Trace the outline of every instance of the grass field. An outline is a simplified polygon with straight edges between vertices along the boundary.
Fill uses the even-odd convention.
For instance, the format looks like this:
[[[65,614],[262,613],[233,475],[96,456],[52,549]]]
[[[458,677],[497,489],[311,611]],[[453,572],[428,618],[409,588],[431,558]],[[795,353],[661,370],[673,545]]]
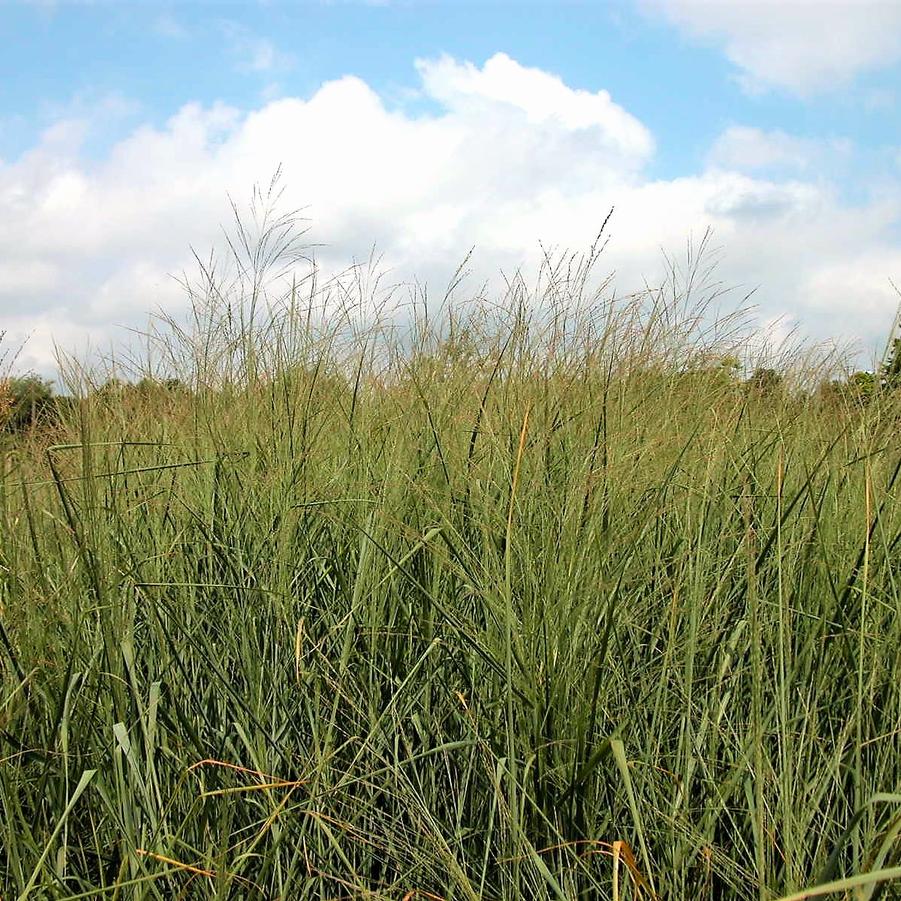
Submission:
[[[227,292],[194,286],[198,319],[191,331],[161,328],[152,352],[181,383],[105,386],[66,403],[60,421],[7,441],[0,487],[0,894],[3,898],[774,899],[837,881],[830,898],[894,898],[901,862],[901,604],[898,401],[887,395],[861,406],[803,391],[803,381],[751,384],[721,360],[747,346],[727,322],[717,334],[687,291],[654,292],[614,305],[591,293],[591,258],[547,265],[537,288],[514,279],[498,307],[478,300],[452,318],[412,316],[405,330],[366,320],[339,289],[302,284],[274,313],[246,271]],[[345,312],[315,316],[298,298],[327,292]]]

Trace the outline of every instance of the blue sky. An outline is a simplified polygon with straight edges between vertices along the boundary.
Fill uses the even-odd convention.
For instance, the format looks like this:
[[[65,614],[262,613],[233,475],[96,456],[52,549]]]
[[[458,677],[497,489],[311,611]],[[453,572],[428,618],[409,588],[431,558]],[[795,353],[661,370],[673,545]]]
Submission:
[[[165,273],[180,266],[189,245],[214,240],[227,191],[239,196],[281,162],[298,203],[308,203],[335,263],[376,240],[396,272],[439,277],[475,243],[486,268],[527,260],[539,241],[579,242],[609,205],[617,205],[610,262],[627,282],[658,268],[660,250],[679,250],[687,237],[712,225],[723,252],[721,276],[744,289],[759,288],[760,320],[812,336],[857,341],[866,353],[891,319],[893,296],[887,279],[901,280],[901,3],[767,3],[629,0],[611,3],[316,3],[12,3],[0,1],[0,325],[16,338],[30,336],[21,360],[41,370],[52,368],[52,345],[105,341],[155,306],[178,307]],[[479,135],[494,134],[485,171]],[[403,176],[425,156],[431,157],[424,172]],[[474,199],[464,203],[468,170]],[[449,140],[457,151],[438,163]]]
[[[851,138],[861,149],[896,150],[901,116],[897,107],[901,70],[897,65],[804,98],[787,91],[769,91],[755,95],[742,90],[732,65],[713,44],[686,36],[671,24],[629,3],[456,3],[353,4],[349,3],[235,3],[7,4],[1,7],[0,34],[5,50],[0,62],[0,115],[4,123],[0,144],[5,159],[23,151],[60,115],[118,96],[124,105],[89,149],[97,154],[140,121],[162,125],[183,103],[224,101],[248,109],[276,96],[312,94],[322,82],[350,74],[359,75],[392,105],[416,108],[409,94],[419,86],[413,60],[447,54],[480,63],[501,49],[524,65],[558,73],[569,86],[593,90],[605,89],[660,137],[651,175],[667,178],[700,168],[715,137],[728,125],[751,122],[761,129],[778,129],[817,139]]]

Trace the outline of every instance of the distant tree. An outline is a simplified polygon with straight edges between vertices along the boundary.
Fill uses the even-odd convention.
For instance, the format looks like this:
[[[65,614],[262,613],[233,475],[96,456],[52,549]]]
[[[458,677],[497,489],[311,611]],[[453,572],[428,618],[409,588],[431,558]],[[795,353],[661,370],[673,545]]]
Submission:
[[[848,379],[845,386],[846,395],[852,401],[860,405],[866,405],[874,396],[879,386],[878,378],[873,372],[859,371],[852,374]]]
[[[738,358],[733,355],[711,355],[698,358],[692,360],[679,370],[677,377],[679,382],[684,385],[703,386],[705,390],[718,389],[724,389],[739,383],[741,364]]]
[[[9,416],[13,408],[13,397],[8,378],[0,380],[0,428],[5,428]]]
[[[825,379],[818,384],[815,394],[815,399],[824,404],[833,405],[840,404],[846,392],[845,383],[840,380],[834,379]]]
[[[781,389],[783,382],[783,376],[777,371],[771,368],[759,367],[753,373],[746,384],[749,389],[756,394],[765,396],[770,395]]]
[[[727,375],[730,379],[738,377],[741,370],[741,362],[737,356],[729,354],[724,356],[717,361],[717,369]]]
[[[97,397],[108,399],[120,396],[127,387],[127,383],[116,377],[110,377],[102,384],[98,386],[93,390],[92,394]]]
[[[3,430],[7,432],[18,432],[42,421],[49,421],[55,413],[55,400],[50,382],[35,375],[7,379],[3,382],[2,399],[0,403],[0,412]]]
[[[138,393],[149,394],[159,392],[168,392],[173,393],[186,391],[186,387],[182,381],[176,378],[158,379],[144,376],[133,387]]]
[[[830,405],[864,407],[873,399],[879,390],[880,378],[876,373],[864,371],[858,371],[849,375],[845,380],[835,379],[824,380],[818,385],[815,396],[819,402]]]
[[[901,339],[895,339],[892,343],[892,349],[884,366],[880,374],[882,386],[891,389],[901,387]]]

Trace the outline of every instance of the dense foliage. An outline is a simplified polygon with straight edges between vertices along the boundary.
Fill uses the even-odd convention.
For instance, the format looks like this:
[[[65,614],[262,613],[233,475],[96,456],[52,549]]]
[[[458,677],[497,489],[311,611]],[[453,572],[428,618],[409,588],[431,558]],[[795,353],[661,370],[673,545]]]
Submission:
[[[34,375],[6,379],[0,382],[0,428],[8,432],[20,432],[36,425],[47,425],[54,417],[58,400],[54,397],[51,382]]]

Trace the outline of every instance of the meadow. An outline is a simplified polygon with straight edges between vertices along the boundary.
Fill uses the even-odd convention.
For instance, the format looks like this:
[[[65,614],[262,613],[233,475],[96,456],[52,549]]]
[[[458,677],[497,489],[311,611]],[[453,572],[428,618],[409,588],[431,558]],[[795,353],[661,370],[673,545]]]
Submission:
[[[3,439],[0,517],[0,896],[7,898],[711,899],[894,898],[901,873],[901,544],[899,398],[888,390],[863,400],[838,390],[815,390],[811,357],[789,356],[756,379],[742,365],[755,346],[738,319],[715,317],[700,257],[693,254],[662,288],[616,300],[598,273],[600,246],[583,256],[549,257],[535,281],[513,275],[499,297],[453,301],[467,286],[455,283],[436,314],[414,301],[402,323],[373,314],[365,278],[284,285],[283,260],[298,261],[286,219],[231,247],[239,264],[225,283],[210,266],[188,285],[194,316],[190,323],[158,322],[130,379],[68,370],[72,396],[51,419]]]

